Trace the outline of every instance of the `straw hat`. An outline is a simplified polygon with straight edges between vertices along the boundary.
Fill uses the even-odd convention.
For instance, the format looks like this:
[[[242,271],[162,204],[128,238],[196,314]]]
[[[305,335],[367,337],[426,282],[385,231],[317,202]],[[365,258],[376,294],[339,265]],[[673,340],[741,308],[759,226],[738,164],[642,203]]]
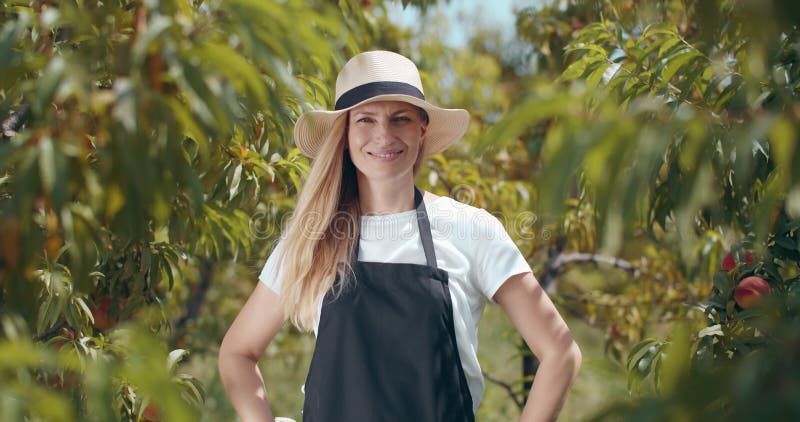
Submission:
[[[348,110],[360,105],[377,101],[403,101],[422,108],[427,112],[429,119],[421,153],[424,157],[439,153],[461,138],[466,131],[470,120],[468,112],[462,109],[444,109],[428,103],[425,99],[418,69],[414,63],[402,55],[387,51],[370,51],[356,55],[347,62],[337,77],[335,95],[335,111],[322,110],[308,111],[299,117],[294,128],[294,140],[301,152],[310,157],[315,157],[337,118],[346,116]]]

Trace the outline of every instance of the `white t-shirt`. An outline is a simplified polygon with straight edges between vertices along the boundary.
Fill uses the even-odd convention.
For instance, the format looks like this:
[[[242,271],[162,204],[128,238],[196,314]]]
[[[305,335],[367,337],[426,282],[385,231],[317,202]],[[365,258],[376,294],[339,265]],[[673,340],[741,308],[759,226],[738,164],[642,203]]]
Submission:
[[[445,196],[441,196],[426,204],[438,267],[447,271],[453,308],[454,324],[459,355],[473,401],[473,410],[477,411],[484,389],[484,382],[477,356],[478,341],[477,328],[485,306],[502,284],[511,276],[531,271],[530,267],[499,220],[483,209],[464,204]],[[415,209],[394,214],[361,216],[361,235],[358,260],[374,262],[427,264],[419,233]],[[283,242],[281,238],[262,269],[259,279],[275,292],[280,293],[281,280],[275,271],[278,255]]]

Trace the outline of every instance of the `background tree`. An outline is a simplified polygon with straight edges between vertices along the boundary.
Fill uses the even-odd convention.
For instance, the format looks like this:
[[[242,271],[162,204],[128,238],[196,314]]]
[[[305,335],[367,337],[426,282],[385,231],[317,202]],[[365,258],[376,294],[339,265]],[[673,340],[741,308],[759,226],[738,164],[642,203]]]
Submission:
[[[680,417],[741,418],[783,417],[791,413],[789,394],[796,392],[793,350],[797,341],[795,292],[799,277],[795,228],[800,217],[798,178],[794,165],[800,157],[796,147],[798,75],[797,61],[798,7],[790,2],[643,2],[608,1],[604,2],[570,2],[521,14],[519,29],[529,28],[538,45],[565,45],[565,66],[556,84],[533,83],[511,113],[484,138],[486,148],[498,139],[542,146],[539,152],[543,165],[536,179],[551,182],[538,184],[540,212],[564,222],[565,236],[575,224],[575,208],[589,210],[583,214],[596,230],[597,251],[635,262],[632,281],[590,288],[584,283],[568,286],[578,292],[560,295],[565,304],[591,320],[609,324],[609,347],[617,356],[643,336],[672,334],[666,339],[648,339],[633,347],[627,360],[631,389],[636,392],[643,377],[653,378],[652,388],[664,395],[660,399],[622,405],[604,416],[671,420]],[[574,24],[570,41],[542,39],[541,30],[566,14]],[[764,396],[757,388],[781,384],[779,394]],[[689,323],[673,333],[671,324],[659,327],[653,323],[675,321]],[[755,297],[771,296],[757,307]],[[558,39],[565,31],[545,31]],[[552,54],[549,49],[539,48],[543,57]],[[554,61],[544,60],[552,70]],[[573,244],[566,249],[581,250]]]
[[[358,2],[329,3],[240,1],[46,2],[0,2],[0,115],[4,119],[0,150],[0,278],[2,285],[2,418],[15,421],[28,417],[68,420],[155,418],[159,412],[168,420],[196,419],[205,395],[201,383],[186,373],[175,373],[175,365],[188,354],[181,346],[213,280],[264,248],[275,235],[263,226],[264,236],[254,236],[250,227],[256,215],[273,216],[286,212],[286,201],[299,186],[308,162],[288,146],[293,119],[303,108],[327,105],[330,74],[355,50],[364,18]]]

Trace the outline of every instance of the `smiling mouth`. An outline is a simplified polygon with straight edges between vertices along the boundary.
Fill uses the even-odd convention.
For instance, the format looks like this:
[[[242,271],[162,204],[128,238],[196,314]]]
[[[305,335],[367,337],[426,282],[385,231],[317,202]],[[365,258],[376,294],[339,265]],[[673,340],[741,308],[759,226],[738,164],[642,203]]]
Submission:
[[[400,150],[399,151],[395,151],[383,153],[372,152],[368,152],[369,155],[376,158],[380,160],[389,161],[390,161],[398,157],[404,151]]]

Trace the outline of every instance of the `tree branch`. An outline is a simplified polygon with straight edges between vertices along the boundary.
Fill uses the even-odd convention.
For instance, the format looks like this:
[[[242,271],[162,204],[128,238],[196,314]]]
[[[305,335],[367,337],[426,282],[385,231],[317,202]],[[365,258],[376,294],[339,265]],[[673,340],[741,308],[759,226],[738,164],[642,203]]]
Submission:
[[[489,381],[495,384],[504,389],[517,406],[518,408],[522,409],[524,406],[524,401],[519,398],[519,393],[515,392],[511,385],[503,381],[493,377],[492,375],[485,371],[482,371],[482,375]]]
[[[65,320],[61,320],[59,323],[54,326],[47,329],[35,337],[34,336],[34,341],[38,342],[45,341],[55,336],[60,332],[62,328],[66,328],[74,333],[74,330],[69,326]]]
[[[553,293],[555,290],[557,278],[565,272],[567,265],[574,263],[592,263],[596,264],[601,263],[606,264],[632,274],[636,275],[638,268],[626,261],[616,257],[591,253],[568,253],[564,254],[559,252],[556,257],[545,264],[540,283],[549,293]]]
[[[179,319],[173,323],[174,331],[173,344],[182,334],[183,329],[188,322],[197,316],[206,296],[207,292],[210,287],[213,273],[213,265],[211,261],[203,259],[200,265],[200,282],[197,289],[188,301],[186,313]]]
[[[7,140],[11,138],[23,127],[30,117],[30,107],[24,105],[23,108],[16,112],[12,112],[2,123],[2,139]]]

